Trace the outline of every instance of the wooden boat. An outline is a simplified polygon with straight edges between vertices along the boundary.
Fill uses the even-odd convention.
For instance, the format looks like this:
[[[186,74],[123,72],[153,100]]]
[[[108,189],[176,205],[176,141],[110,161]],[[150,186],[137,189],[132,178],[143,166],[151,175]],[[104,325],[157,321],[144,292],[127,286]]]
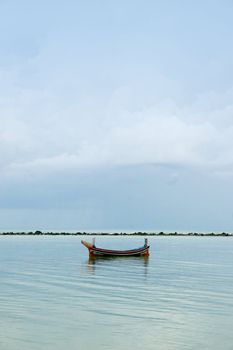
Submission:
[[[135,249],[125,250],[112,250],[99,248],[95,246],[95,240],[94,238],[92,244],[82,240],[81,242],[89,251],[90,256],[149,256],[149,250],[148,241],[146,238],[144,246]]]

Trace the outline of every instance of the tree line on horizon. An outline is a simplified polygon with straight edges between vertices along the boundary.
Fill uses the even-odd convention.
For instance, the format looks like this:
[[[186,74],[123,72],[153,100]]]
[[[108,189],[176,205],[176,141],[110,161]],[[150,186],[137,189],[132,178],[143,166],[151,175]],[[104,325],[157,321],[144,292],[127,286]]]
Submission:
[[[122,232],[116,232],[112,233],[108,232],[51,232],[45,232],[38,230],[34,231],[29,231],[15,232],[11,231],[7,232],[1,232],[0,235],[54,235],[63,235],[70,236],[87,235],[94,236],[92,235],[109,236],[162,236],[233,236],[233,233],[228,233],[224,232],[220,233],[216,233],[212,232],[210,233],[192,232],[188,233],[174,232],[166,233],[168,232],[160,232],[156,233],[156,232],[151,233],[145,232],[134,232],[130,233]]]

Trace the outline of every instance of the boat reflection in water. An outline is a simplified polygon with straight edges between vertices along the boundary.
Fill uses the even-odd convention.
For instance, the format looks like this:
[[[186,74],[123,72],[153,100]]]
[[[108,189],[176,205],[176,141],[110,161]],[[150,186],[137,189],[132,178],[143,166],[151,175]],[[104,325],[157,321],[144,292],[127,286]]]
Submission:
[[[124,272],[127,270],[133,273],[137,271],[137,276],[141,275],[142,276],[146,277],[148,273],[149,256],[136,257],[128,257],[124,259],[117,257],[108,257],[100,256],[96,257],[90,256],[86,262],[87,269],[91,274],[95,275],[96,273],[105,274],[107,270],[111,269],[112,273],[116,271],[113,273],[120,272],[123,268]]]

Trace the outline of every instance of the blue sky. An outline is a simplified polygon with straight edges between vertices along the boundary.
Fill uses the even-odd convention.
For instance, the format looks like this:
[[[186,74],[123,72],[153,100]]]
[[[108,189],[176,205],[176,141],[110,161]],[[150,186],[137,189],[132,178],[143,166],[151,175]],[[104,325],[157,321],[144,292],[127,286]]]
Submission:
[[[233,5],[231,1],[70,1],[0,1],[0,230],[142,230],[233,231],[233,209],[232,205],[233,185],[233,49],[231,42],[233,35],[232,15]]]

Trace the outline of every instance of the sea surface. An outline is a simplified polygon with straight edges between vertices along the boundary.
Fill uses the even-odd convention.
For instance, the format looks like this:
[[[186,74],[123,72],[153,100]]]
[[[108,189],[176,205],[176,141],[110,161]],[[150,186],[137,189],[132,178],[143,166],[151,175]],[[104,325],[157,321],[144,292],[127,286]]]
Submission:
[[[150,237],[151,253],[150,258],[121,258],[89,260],[87,249],[80,244],[82,237],[78,236],[36,237],[11,236],[0,237],[0,350],[119,350],[125,349],[142,350],[181,350],[186,349],[233,350],[233,237]],[[108,248],[124,249],[142,246],[144,237],[96,237],[96,245]]]

